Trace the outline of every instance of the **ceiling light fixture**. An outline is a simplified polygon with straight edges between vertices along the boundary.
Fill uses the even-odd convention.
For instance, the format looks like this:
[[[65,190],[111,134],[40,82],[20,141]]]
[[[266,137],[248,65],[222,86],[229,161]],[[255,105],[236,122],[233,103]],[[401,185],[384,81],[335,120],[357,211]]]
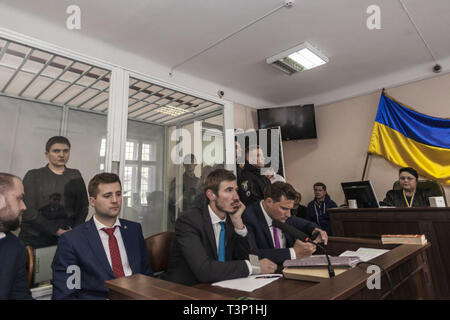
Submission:
[[[173,106],[167,105],[168,106],[163,106],[155,110],[155,111],[173,116],[176,116],[190,112],[186,110],[185,109]]]
[[[314,47],[307,42],[304,42],[299,45],[284,51],[278,54],[266,59],[267,63],[289,75],[306,70],[309,70],[324,64],[329,61],[327,57],[319,51],[321,50]]]

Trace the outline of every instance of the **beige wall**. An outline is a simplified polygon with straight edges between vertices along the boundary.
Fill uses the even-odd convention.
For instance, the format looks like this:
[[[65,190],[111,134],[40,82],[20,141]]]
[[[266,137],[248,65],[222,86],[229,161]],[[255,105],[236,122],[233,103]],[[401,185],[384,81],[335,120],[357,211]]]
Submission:
[[[235,103],[234,104],[234,125],[235,129],[241,129],[245,130],[250,129],[255,129],[258,127],[257,118],[257,110],[253,108]]]
[[[339,183],[345,181],[355,181],[361,179],[370,138],[378,106],[381,91],[374,93],[323,106],[316,107],[316,122],[318,139],[312,140],[302,140],[283,142],[287,179],[303,196],[302,204],[305,204],[313,199],[312,185],[318,181],[325,182],[330,195],[339,205],[344,203],[345,198]],[[398,101],[410,106],[419,112],[438,117],[450,118],[450,73],[429,79],[416,82],[386,90],[386,93]],[[398,174],[398,167],[379,157],[374,155],[370,157],[366,178],[371,180],[379,200],[383,200],[385,194],[391,187]],[[447,200],[450,200],[450,187],[445,187]]]

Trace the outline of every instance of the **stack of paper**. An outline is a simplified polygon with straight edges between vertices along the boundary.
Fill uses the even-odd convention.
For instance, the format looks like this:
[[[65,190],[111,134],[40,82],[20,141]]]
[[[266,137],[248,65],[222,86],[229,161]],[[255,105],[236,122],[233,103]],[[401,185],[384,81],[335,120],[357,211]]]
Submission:
[[[265,274],[263,275],[256,275],[248,277],[222,281],[214,283],[211,285],[231,289],[238,290],[242,291],[251,292],[264,286],[269,284],[274,281],[282,277],[282,274]]]
[[[314,255],[307,258],[303,258],[290,260],[285,260],[283,264],[284,267],[299,267],[328,266],[328,261],[325,255]],[[340,266],[351,267],[357,264],[360,260],[358,256],[349,256],[345,255],[347,256],[343,256],[337,257],[331,256],[329,257],[331,265],[336,266]]]
[[[344,256],[351,257],[355,257],[353,256],[359,257],[360,260],[366,262],[385,253],[389,251],[390,250],[383,249],[365,248],[361,247],[363,248],[360,248],[356,251],[346,251],[341,254],[340,257],[346,257]]]

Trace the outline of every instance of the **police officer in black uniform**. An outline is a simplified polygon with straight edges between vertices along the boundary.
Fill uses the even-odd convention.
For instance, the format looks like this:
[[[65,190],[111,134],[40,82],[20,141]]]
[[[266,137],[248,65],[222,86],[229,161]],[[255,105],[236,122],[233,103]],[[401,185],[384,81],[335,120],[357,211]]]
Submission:
[[[247,207],[254,202],[259,201],[264,199],[264,190],[266,186],[270,185],[270,180],[265,176],[261,174],[261,168],[264,168],[264,156],[261,148],[257,145],[246,148],[245,155],[245,164],[241,171],[238,174],[239,197],[246,207]]]

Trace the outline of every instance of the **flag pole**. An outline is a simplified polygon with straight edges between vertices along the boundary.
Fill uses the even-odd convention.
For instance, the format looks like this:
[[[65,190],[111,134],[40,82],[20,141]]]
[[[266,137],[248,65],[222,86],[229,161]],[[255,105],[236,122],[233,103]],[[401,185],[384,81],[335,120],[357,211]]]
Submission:
[[[365,177],[368,164],[368,162],[370,154],[371,153],[367,152],[365,162],[364,168],[361,180],[364,181]]]

